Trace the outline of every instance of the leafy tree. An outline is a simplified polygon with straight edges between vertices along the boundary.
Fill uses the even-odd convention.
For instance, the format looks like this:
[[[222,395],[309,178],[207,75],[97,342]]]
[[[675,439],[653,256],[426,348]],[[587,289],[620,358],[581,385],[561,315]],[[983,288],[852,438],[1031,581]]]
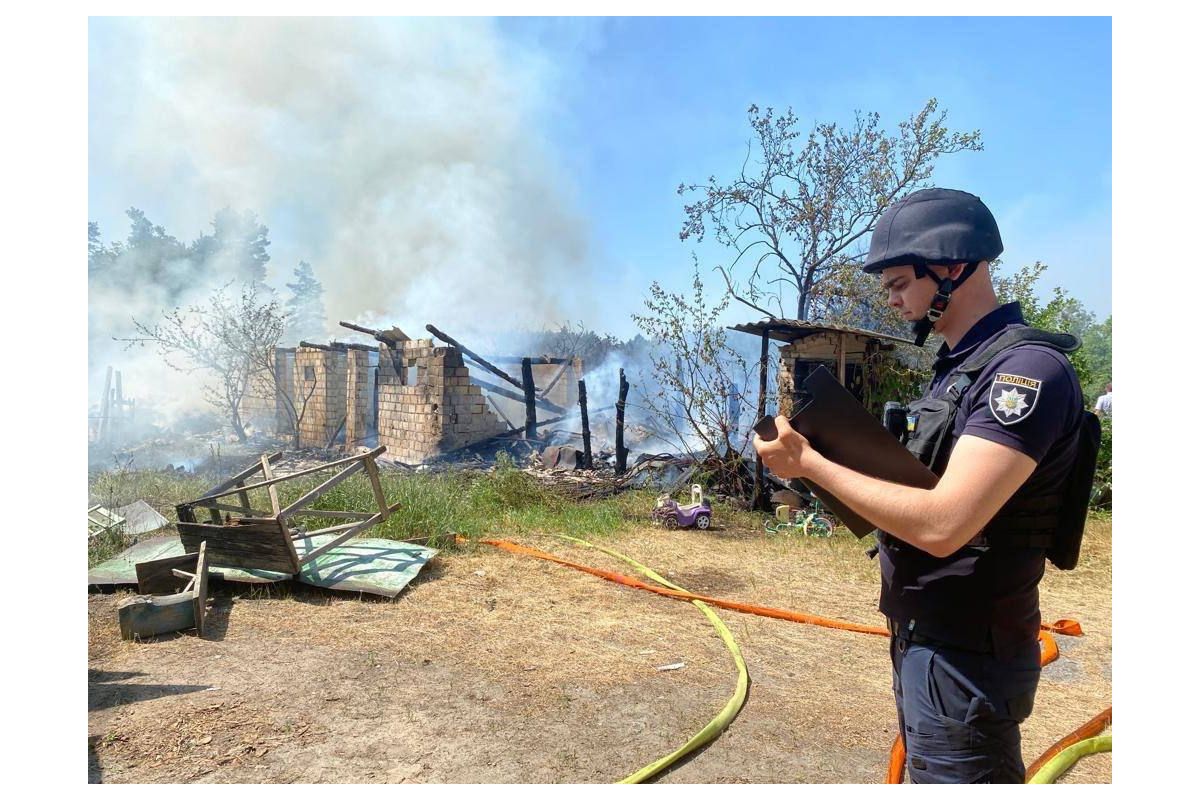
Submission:
[[[1025,265],[1009,275],[997,274],[992,277],[998,299],[1002,302],[1020,302],[1024,319],[1031,326],[1046,330],[1072,333],[1085,343],[1096,327],[1094,314],[1084,308],[1080,302],[1061,287],[1055,287],[1050,301],[1043,303],[1035,295],[1035,286],[1048,267],[1038,260],[1031,265]],[[1099,380],[1098,367],[1093,361],[1093,348],[1083,346],[1067,355],[1083,387],[1085,405],[1091,396],[1089,389]]]
[[[1092,380],[1084,386],[1085,396],[1092,399],[1098,397],[1112,380],[1112,319],[1111,314],[1103,323],[1092,325],[1084,332],[1082,348],[1090,361],[1093,371]]]
[[[270,258],[267,249],[270,244],[268,228],[260,223],[256,215],[250,211],[236,212],[227,207],[216,213],[211,223],[213,230],[211,234],[203,234],[192,243],[189,256],[199,265],[203,265],[207,273],[219,275],[239,283],[251,283],[260,289],[265,286],[266,265]]]
[[[285,305],[288,316],[288,324],[285,336],[287,343],[294,343],[303,340],[319,340],[325,337],[326,316],[322,297],[324,291],[320,282],[316,279],[311,264],[302,260],[294,271],[296,282],[285,284],[292,293]]]
[[[898,125],[898,132],[891,136],[880,129],[879,114],[856,112],[853,124],[846,129],[833,122],[817,123],[805,136],[800,119],[790,110],[778,117],[773,109],[750,105],[748,115],[754,135],[739,175],[727,184],[711,176],[705,184],[680,184],[678,193],[700,197],[684,206],[685,220],[679,238],[702,240],[707,235],[736,252],[730,264],[717,266],[731,297],[769,317],[786,317],[782,297],[794,302],[796,319],[809,320],[845,310],[848,291],[860,286],[840,280],[847,265],[861,261],[869,235],[885,208],[897,199],[927,184],[938,159],[946,154],[983,149],[980,132],[952,132],[945,126],[946,112],[938,113],[937,99],[930,99],[920,111]]]

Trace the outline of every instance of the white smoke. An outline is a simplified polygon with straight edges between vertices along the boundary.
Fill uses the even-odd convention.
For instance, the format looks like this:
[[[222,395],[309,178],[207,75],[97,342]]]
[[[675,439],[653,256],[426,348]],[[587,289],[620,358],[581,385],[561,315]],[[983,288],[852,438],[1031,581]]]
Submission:
[[[553,66],[533,52],[507,42],[487,19],[207,19],[203,18],[93,20],[91,180],[103,182],[117,208],[90,209],[90,218],[114,219],[126,206],[137,206],[185,243],[206,228],[217,209],[252,210],[270,229],[271,283],[281,288],[300,259],[309,261],[324,287],[329,337],[347,337],[336,321],[344,318],[383,328],[396,324],[417,338],[429,321],[467,342],[490,331],[553,324],[572,315],[559,295],[588,296],[589,271],[586,226],[573,210],[572,184],[541,131],[555,103]],[[153,316],[165,304],[159,287],[142,282],[116,294],[94,293],[90,299],[95,340],[132,315]],[[94,352],[92,373],[102,375],[110,354]],[[147,371],[137,383],[164,383]],[[125,232],[105,228],[105,242]]]

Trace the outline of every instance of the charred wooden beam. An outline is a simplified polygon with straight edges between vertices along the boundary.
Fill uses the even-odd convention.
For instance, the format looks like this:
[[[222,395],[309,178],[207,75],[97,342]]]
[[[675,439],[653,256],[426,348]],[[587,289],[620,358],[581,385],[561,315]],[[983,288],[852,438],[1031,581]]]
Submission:
[[[398,344],[411,339],[399,328],[394,327],[387,331],[377,330],[343,321],[339,321],[339,325],[348,329],[371,336],[377,340],[393,348]]]
[[[540,390],[539,394],[542,398],[546,397],[571,366],[569,362],[564,364],[551,381],[544,389]]]
[[[619,369],[619,397],[616,406],[616,458],[615,475],[622,475],[626,472],[627,464],[628,450],[624,445],[624,418],[627,394],[629,389],[629,384],[626,380],[624,370]]]
[[[487,360],[467,348],[456,340],[441,331],[431,324],[426,324],[426,330],[436,337],[457,348],[465,355],[483,367],[520,389],[525,389],[522,383],[516,380]]]
[[[513,400],[524,403],[525,401],[525,396],[511,391],[497,385],[484,381],[476,377],[471,377],[473,383],[488,391]],[[545,410],[560,414],[566,414],[568,410],[545,399],[535,398],[535,405]]]
[[[522,362],[522,379],[524,387],[524,400],[526,411],[525,438],[537,438],[536,389],[533,379],[531,359],[525,358]]]
[[[589,424],[587,410],[587,398],[585,381],[581,379],[577,382],[580,409],[582,424],[582,435],[584,450],[584,468],[591,469],[593,465]]]
[[[538,357],[529,357],[532,364],[537,365],[552,365],[571,364],[572,358],[561,358],[545,356]],[[484,357],[495,363],[519,365],[525,357],[519,356],[498,356],[490,355]]]

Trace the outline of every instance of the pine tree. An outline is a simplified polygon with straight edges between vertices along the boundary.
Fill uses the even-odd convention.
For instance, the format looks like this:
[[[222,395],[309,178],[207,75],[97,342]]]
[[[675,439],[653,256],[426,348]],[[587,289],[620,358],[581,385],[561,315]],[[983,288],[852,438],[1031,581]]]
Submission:
[[[319,341],[325,337],[325,311],[322,298],[323,288],[321,284],[315,277],[311,265],[302,260],[294,271],[296,282],[285,284],[292,294],[286,302],[286,309],[289,315],[287,332],[284,339],[291,346],[302,340]]]

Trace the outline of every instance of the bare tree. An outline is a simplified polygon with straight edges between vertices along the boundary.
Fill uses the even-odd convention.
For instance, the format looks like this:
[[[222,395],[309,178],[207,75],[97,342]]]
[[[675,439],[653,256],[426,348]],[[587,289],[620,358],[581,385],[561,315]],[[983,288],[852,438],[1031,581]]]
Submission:
[[[727,342],[726,329],[718,320],[730,302],[728,295],[711,308],[706,303],[698,268],[694,271],[691,297],[669,293],[656,282],[650,285],[650,296],[644,300],[647,311],[645,315],[633,315],[634,321],[656,347],[648,357],[658,384],[640,387],[641,400],[645,407],[661,421],[685,451],[695,450],[698,443],[715,462],[732,465],[745,451],[749,439],[741,436],[739,422],[754,413],[747,388],[751,382],[750,370],[745,359]]]
[[[791,110],[779,116],[769,107],[762,113],[755,104],[747,110],[754,135],[738,177],[726,185],[711,176],[705,184],[680,184],[680,195],[700,193],[699,200],[685,204],[685,220],[679,238],[702,240],[709,232],[717,242],[736,250],[731,264],[718,266],[731,297],[769,317],[785,317],[782,300],[794,291],[796,319],[818,319],[830,308],[846,301],[846,288],[837,279],[840,269],[862,257],[869,234],[887,205],[926,184],[939,157],[964,150],[983,150],[980,132],[952,132],[945,127],[946,112],[937,113],[937,99],[930,99],[920,111],[899,125],[897,134],[889,135],[880,129],[879,114],[856,112],[853,125],[844,129],[833,123],[818,123],[804,139],[799,120]]]
[[[120,340],[132,345],[155,345],[170,368],[189,374],[199,371],[207,374],[211,380],[201,388],[204,398],[226,416],[239,441],[247,440],[242,413],[242,403],[253,381],[260,380],[272,388],[276,397],[282,399],[291,424],[294,446],[299,447],[299,427],[311,394],[298,400],[293,398],[291,388],[283,385],[275,364],[275,351],[286,328],[288,317],[272,294],[261,300],[259,287],[248,282],[237,299],[230,299],[227,285],[214,291],[205,305],[195,305],[163,312],[161,320],[153,326],[134,319],[134,326],[139,336]]]

